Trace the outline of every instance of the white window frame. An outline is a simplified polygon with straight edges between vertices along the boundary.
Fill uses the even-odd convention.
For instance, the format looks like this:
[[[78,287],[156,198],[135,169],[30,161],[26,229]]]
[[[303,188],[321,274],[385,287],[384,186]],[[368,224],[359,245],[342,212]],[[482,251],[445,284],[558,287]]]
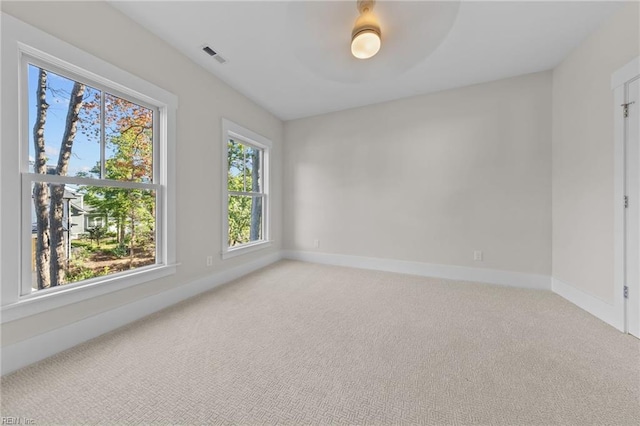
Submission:
[[[221,255],[222,259],[228,259],[243,254],[263,249],[271,245],[270,234],[270,199],[269,192],[270,170],[270,152],[272,145],[271,140],[225,118],[222,118],[222,182],[223,186],[222,191],[222,239]],[[232,139],[246,145],[261,149],[263,153],[262,159],[263,165],[262,171],[263,201],[263,237],[261,241],[251,242],[234,247],[228,247],[228,240],[229,225],[228,220],[228,201],[229,197],[228,184],[228,139]]]
[[[176,272],[175,231],[175,157],[177,96],[18,20],[6,14],[1,13],[2,45],[1,93],[2,130],[0,188],[3,195],[0,201],[0,267],[1,323],[11,321],[113,292],[172,274]],[[159,140],[154,146],[154,186],[158,211],[156,222],[158,260],[156,264],[125,272],[31,292],[31,182],[42,179],[29,171],[28,154],[30,133],[28,128],[27,83],[27,62],[78,81],[85,82],[94,87],[152,108],[158,113],[154,118],[154,129]],[[101,185],[137,188],[144,186],[134,182],[120,182],[61,176],[47,176],[45,180],[52,183],[81,183],[85,180],[92,185]]]

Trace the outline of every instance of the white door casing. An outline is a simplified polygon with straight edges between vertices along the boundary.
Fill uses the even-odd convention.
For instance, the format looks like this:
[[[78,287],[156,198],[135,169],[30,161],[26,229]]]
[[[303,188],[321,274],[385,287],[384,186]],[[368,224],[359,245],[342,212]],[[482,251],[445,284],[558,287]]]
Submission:
[[[628,332],[636,337],[640,337],[640,150],[639,137],[640,131],[639,108],[640,77],[636,76],[634,80],[625,84],[625,101],[623,105],[625,120],[626,182],[626,191],[629,201],[626,211],[625,224],[626,232],[625,262],[627,294],[626,305],[626,328]]]
[[[613,110],[614,116],[614,264],[614,311],[617,328],[640,338],[640,145],[638,138],[640,131],[640,122],[638,115],[640,108],[638,96],[640,76],[640,57],[637,57],[612,74],[611,82],[614,98]],[[627,296],[625,299],[625,287]]]

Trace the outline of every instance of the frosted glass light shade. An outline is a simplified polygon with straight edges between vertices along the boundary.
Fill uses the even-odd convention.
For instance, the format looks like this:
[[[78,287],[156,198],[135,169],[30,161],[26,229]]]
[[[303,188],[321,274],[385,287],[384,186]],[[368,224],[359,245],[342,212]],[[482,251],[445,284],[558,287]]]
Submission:
[[[361,59],[367,59],[372,57],[380,51],[381,43],[380,35],[373,30],[365,30],[358,33],[353,37],[351,45],[351,51],[354,57]]]
[[[352,36],[351,49],[353,56],[359,59],[367,59],[372,57],[377,54],[381,47],[381,34],[379,22],[372,11],[373,6],[375,2],[372,0],[359,0],[358,3],[359,16],[356,20],[352,32]]]

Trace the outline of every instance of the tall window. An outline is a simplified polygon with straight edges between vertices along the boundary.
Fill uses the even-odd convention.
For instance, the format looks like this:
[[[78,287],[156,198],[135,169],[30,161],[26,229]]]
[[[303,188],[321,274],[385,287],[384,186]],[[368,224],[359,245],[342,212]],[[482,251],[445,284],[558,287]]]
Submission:
[[[157,138],[156,125],[158,108],[109,90],[89,81],[51,70],[55,67],[33,58],[24,57],[24,66],[27,76],[28,130],[22,142],[28,146],[29,169],[23,174],[26,185],[25,195],[29,198],[31,222],[30,230],[30,273],[26,278],[32,290],[42,290],[153,265],[160,259],[157,244],[158,219],[157,194],[160,187],[156,182],[154,155]],[[75,229],[85,224],[90,225],[85,229]],[[85,215],[92,220],[79,219]]]
[[[246,251],[260,247],[268,243],[268,167],[269,149],[272,144],[269,140],[227,120],[223,120],[223,135],[225,142],[225,191],[224,232],[227,237],[223,249],[223,257],[239,254]]]
[[[2,321],[10,321],[105,294],[175,273],[175,125],[178,100],[176,96],[146,81],[5,14],[1,14],[2,25],[1,102],[0,188],[2,212],[0,224],[0,281]]]

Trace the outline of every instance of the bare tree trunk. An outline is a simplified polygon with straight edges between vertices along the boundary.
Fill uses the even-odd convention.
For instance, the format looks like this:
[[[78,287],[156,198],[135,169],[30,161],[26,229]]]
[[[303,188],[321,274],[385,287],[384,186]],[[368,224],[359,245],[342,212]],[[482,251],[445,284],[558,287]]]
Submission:
[[[130,218],[131,224],[130,245],[129,256],[129,268],[132,269],[134,264],[134,249],[135,227],[135,210],[134,212],[135,206],[133,202],[131,204],[131,214]]]
[[[65,189],[65,184],[49,184],[51,194],[49,212],[50,233],[51,247],[51,257],[50,268],[51,286],[56,286],[64,283],[64,265],[66,262],[66,254],[64,248],[64,229],[63,225],[64,209],[63,197]]]
[[[63,207],[63,200],[65,188],[65,184],[59,184],[55,185],[51,185],[51,196],[49,216],[51,231],[51,252],[52,258],[50,264],[50,272],[52,285],[59,285],[65,283],[65,270],[64,266],[67,262],[64,244]],[[56,171],[56,175],[66,176],[68,171],[68,165],[77,131],[77,123],[79,114],[82,106],[85,88],[84,84],[75,82],[72,90],[66,119],[64,135],[62,139]]]
[[[38,289],[42,289],[50,287],[51,283],[50,274],[50,234],[48,216],[49,192],[45,183],[35,182],[33,190],[33,196],[37,227],[36,258],[37,283]],[[46,101],[47,71],[40,69],[38,81],[37,98],[37,119],[34,125],[33,132],[34,150],[35,154],[34,165],[34,173],[47,174],[44,131],[47,115],[47,109],[49,106]]]
[[[250,241],[255,241],[260,239],[260,231],[262,219],[262,197],[253,197],[251,211],[250,236]],[[254,149],[252,156],[252,192],[259,192],[260,162],[260,155],[261,151]]]
[[[120,245],[124,245],[125,237],[125,223],[123,218],[119,216],[118,221],[118,226],[117,224],[118,230],[118,242]]]

